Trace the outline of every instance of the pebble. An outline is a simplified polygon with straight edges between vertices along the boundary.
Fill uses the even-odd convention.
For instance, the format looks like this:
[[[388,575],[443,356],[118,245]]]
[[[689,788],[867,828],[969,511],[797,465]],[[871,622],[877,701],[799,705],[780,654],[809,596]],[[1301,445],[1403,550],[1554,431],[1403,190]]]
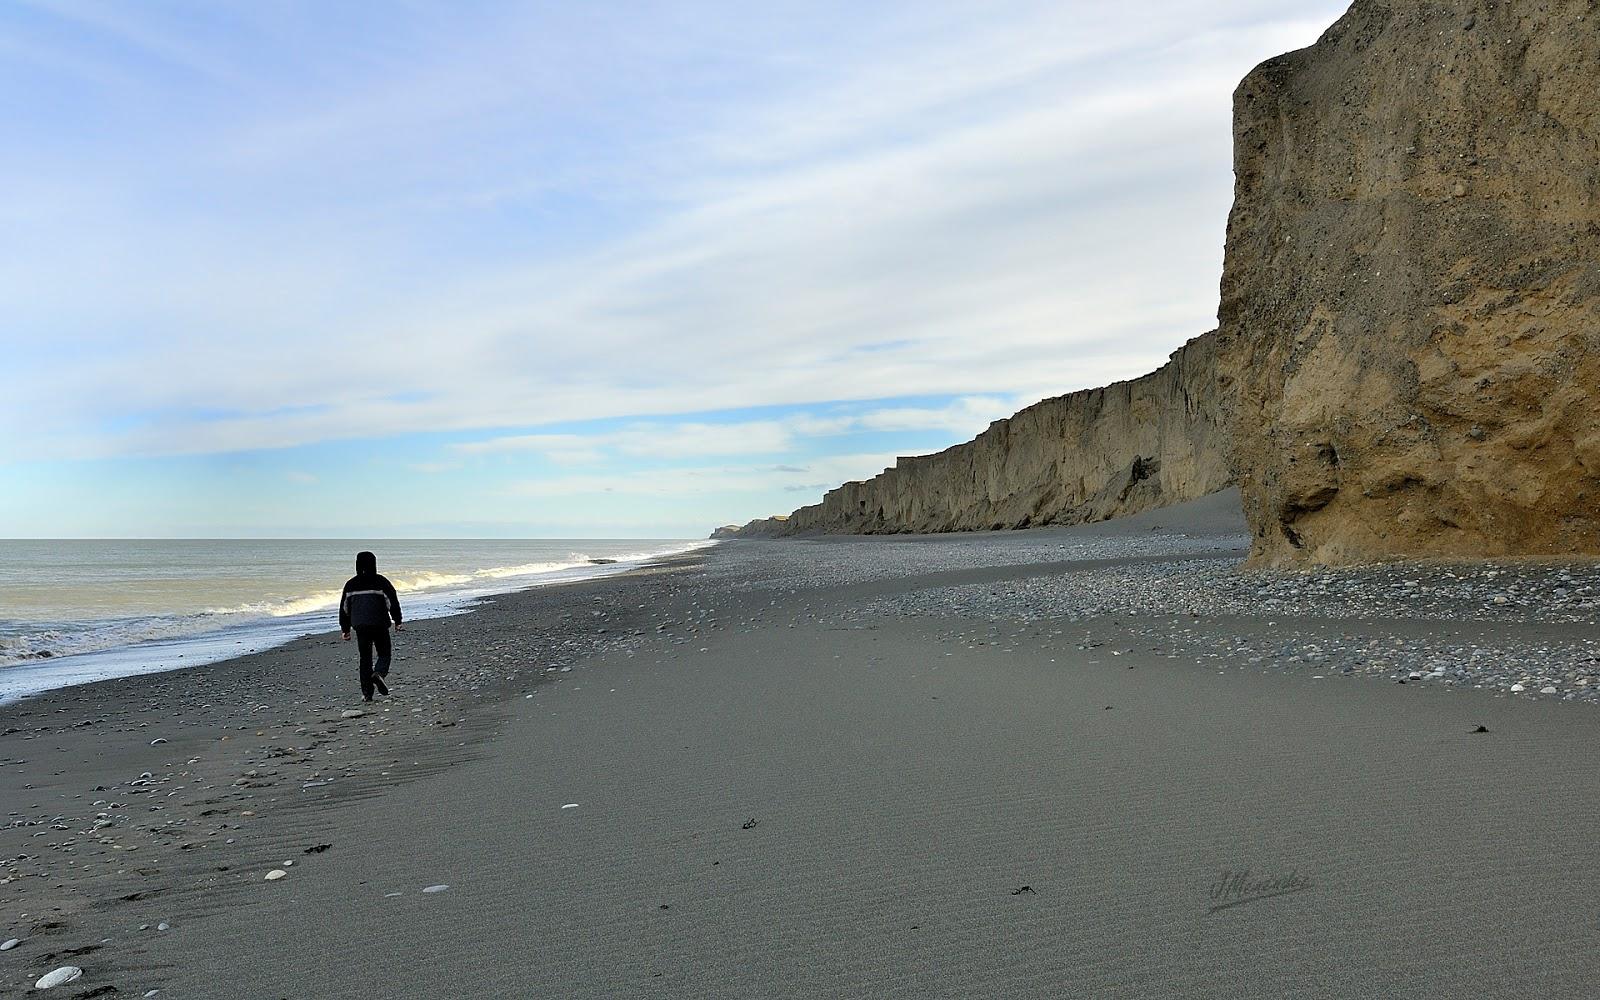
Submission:
[[[447,884],[438,884],[425,887],[420,891],[430,894],[439,893],[447,890],[451,887]]]
[[[561,806],[561,810],[574,809],[579,807],[579,803],[568,803]]]
[[[0,951],[8,951],[17,946],[21,943],[20,939],[14,938],[10,938],[3,942],[0,942]]]
[[[707,565],[712,574],[756,579],[742,587],[794,593],[857,582],[987,566],[1025,566],[1038,562],[1157,557],[1147,562],[901,593],[838,612],[839,619],[867,624],[885,615],[1012,623],[1047,630],[1058,640],[1069,625],[1122,629],[1127,636],[1174,659],[1236,667],[1378,677],[1410,683],[1426,679],[1460,689],[1504,690],[1519,682],[1532,694],[1554,685],[1557,698],[1600,703],[1600,684],[1592,683],[1600,660],[1600,641],[1569,629],[1542,638],[1493,632],[1494,623],[1590,625],[1600,616],[1600,565],[1413,564],[1285,570],[1249,570],[1241,566],[1248,539],[1236,536],[1069,539],[1018,531],[916,545],[861,537],[851,545],[808,553],[801,546],[729,547]],[[1314,634],[1272,634],[1278,617],[1320,620]],[[959,641],[1007,640],[1003,626],[975,634],[955,627]],[[1383,629],[1382,618],[1433,626],[1406,634]],[[1212,627],[1204,620],[1213,615],[1241,619],[1242,629]]]
[[[346,709],[341,714],[341,718],[345,720],[359,718],[365,715],[364,711],[357,709]]]
[[[1558,689],[1556,687],[1547,685],[1539,690],[1541,694],[1549,695],[1558,693]]]
[[[286,877],[287,872],[281,869],[273,869],[265,875],[265,881],[275,881]]]
[[[75,981],[83,975],[83,970],[75,966],[64,966],[54,970],[38,979],[35,984],[36,989],[48,989]]]
[[[1511,693],[1520,693],[1526,690],[1525,685],[1518,683],[1512,685],[1510,689]]]

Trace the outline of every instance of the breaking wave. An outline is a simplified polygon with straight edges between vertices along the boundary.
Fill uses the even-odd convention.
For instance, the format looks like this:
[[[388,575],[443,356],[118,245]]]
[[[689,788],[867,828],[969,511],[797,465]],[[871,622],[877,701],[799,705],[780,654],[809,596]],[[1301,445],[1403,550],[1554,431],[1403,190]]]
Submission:
[[[43,666],[55,660],[154,643],[169,644],[191,639],[215,645],[221,636],[230,640],[224,656],[249,648],[260,649],[333,626],[328,617],[340,599],[339,589],[325,589],[292,598],[205,609],[195,614],[141,615],[68,622],[19,621],[0,619],[0,668],[21,665]],[[573,581],[616,573],[656,560],[716,544],[712,542],[694,542],[651,551],[630,552],[598,558],[576,551],[561,559],[488,567],[467,572],[413,572],[390,576],[403,602],[408,619],[456,613],[479,599],[533,585]],[[203,656],[187,663],[207,662]]]

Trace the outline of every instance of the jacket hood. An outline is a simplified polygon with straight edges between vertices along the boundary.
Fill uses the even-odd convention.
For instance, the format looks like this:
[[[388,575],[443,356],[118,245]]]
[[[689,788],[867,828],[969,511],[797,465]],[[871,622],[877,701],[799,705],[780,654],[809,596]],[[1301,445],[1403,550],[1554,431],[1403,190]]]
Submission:
[[[357,554],[355,564],[357,574],[375,574],[377,570],[376,555],[369,551],[362,551]]]

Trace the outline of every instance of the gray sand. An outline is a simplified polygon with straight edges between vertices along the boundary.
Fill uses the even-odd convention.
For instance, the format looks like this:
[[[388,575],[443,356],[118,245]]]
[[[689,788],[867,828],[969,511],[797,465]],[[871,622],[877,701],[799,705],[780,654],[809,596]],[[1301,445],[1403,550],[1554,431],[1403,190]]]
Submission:
[[[1463,680],[1394,683],[1410,663],[1343,674],[1340,662],[1251,655],[1287,638],[1330,650],[1395,645],[1422,655],[1468,641],[1527,646],[1554,627],[1581,645],[1581,626],[1405,615],[1403,604],[1365,616],[1058,613],[1095,576],[1168,565],[1170,577],[1228,567],[1239,557],[1224,499],[1186,519],[1007,535],[734,544],[670,570],[503,599],[475,614],[424,624],[402,644],[395,700],[360,720],[314,722],[349,704],[349,650],[321,638],[189,678],[206,702],[182,701],[181,683],[124,711],[138,689],[112,682],[15,706],[0,717],[1,783],[14,822],[56,813],[71,821],[0,830],[0,855],[32,854],[0,900],[0,936],[25,939],[0,957],[0,983],[20,990],[57,963],[83,965],[85,978],[49,996],[161,989],[164,997],[549,996],[1087,996],[1100,997],[1591,996],[1600,965],[1600,874],[1586,857],[1600,806],[1595,707],[1559,696],[1513,696]],[[140,847],[137,865],[81,832],[103,790],[144,770],[159,784],[109,830]],[[251,698],[225,680],[245,670],[274,688],[279,707],[237,718]],[[1224,872],[1247,872],[1248,890],[1215,893]],[[166,762],[208,775],[204,789],[170,775]],[[144,737],[163,724],[182,735],[154,749]],[[175,728],[159,698],[182,702],[186,723]],[[1572,567],[1573,589],[1593,586],[1593,567]],[[1387,586],[1383,570],[1341,588]],[[75,728],[74,717],[99,711],[108,722]],[[340,780],[306,789],[312,772]],[[104,856],[105,871],[73,871]]]

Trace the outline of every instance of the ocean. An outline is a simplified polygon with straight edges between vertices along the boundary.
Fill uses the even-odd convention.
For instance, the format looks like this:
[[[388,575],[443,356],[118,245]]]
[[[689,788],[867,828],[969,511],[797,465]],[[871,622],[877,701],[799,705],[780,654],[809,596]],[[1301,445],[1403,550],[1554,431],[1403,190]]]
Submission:
[[[367,548],[377,553],[379,570],[394,583],[407,619],[458,613],[485,596],[528,587],[614,574],[671,555],[714,544],[695,540],[402,540],[366,541],[317,540],[0,540],[0,704],[46,690],[120,676],[193,666],[278,645],[303,635],[336,630],[337,601],[344,581],[354,573],[354,553]]]

